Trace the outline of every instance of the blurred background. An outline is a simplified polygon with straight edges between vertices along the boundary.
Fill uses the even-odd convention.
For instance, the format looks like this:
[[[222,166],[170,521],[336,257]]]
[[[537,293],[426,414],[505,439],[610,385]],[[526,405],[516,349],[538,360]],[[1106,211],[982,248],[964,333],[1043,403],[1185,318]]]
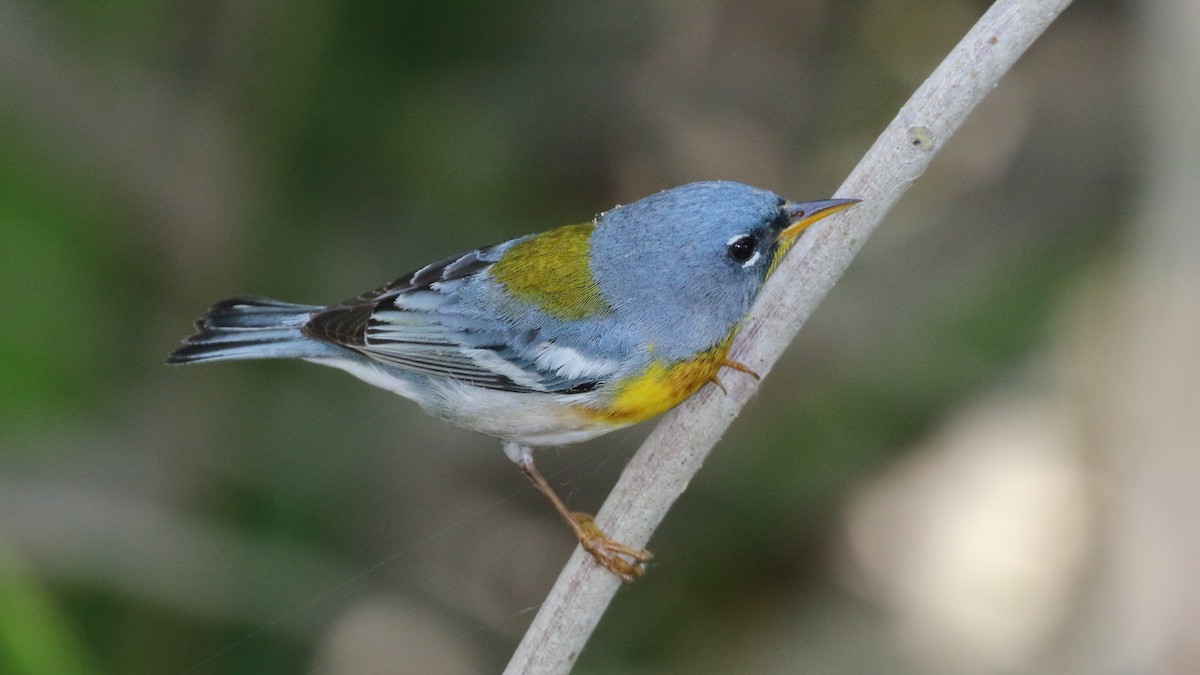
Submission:
[[[501,670],[575,542],[492,440],[445,427],[406,402],[335,371],[298,363],[242,363],[169,369],[161,362],[213,299],[244,292],[309,303],[337,302],[453,252],[588,218],[606,208],[685,181],[722,178],[748,182],[800,200],[829,197],[902,103],[988,5],[977,0],[550,2],[307,0],[292,2],[0,2],[0,630],[0,673],[489,673]],[[1070,8],[997,88],[889,217],[777,367],[651,542],[656,558],[645,578],[622,590],[578,664],[576,673],[1200,673],[1200,271],[1200,2],[1091,0]],[[595,510],[650,424],[575,447],[542,452],[541,467],[576,509]]]

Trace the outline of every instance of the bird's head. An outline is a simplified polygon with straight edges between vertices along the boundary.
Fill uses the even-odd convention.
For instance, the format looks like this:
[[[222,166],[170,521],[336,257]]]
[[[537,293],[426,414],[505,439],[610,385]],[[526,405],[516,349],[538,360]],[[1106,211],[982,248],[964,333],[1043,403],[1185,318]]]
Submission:
[[[723,339],[746,314],[767,276],[797,238],[811,224],[858,201],[851,198],[798,203],[785,200],[774,193],[738,183],[719,181],[694,183],[667,190],[600,214],[590,240],[589,266],[603,297],[620,314],[644,327],[649,334],[688,332],[702,342],[714,336]]]

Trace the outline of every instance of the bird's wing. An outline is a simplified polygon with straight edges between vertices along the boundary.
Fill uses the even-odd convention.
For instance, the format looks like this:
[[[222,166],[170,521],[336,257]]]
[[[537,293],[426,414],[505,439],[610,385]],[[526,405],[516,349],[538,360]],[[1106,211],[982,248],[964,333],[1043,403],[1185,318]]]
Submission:
[[[306,335],[350,349],[385,365],[437,377],[451,378],[482,388],[518,392],[582,393],[596,388],[615,375],[621,363],[613,359],[589,358],[557,340],[547,340],[539,328],[521,327],[489,305],[478,301],[479,293],[465,293],[473,279],[487,270],[505,251],[508,244],[499,244],[431,264],[390,284],[314,313],[303,328]]]

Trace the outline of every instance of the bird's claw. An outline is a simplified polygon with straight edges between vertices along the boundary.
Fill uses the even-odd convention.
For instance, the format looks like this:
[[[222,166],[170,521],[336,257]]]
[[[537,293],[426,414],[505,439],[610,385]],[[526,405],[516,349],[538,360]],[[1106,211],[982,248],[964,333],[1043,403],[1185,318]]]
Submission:
[[[603,567],[625,582],[631,582],[645,573],[645,564],[653,557],[649,551],[634,548],[611,539],[598,527],[591,516],[585,513],[575,512],[570,515],[578,527],[579,540],[582,547]]]

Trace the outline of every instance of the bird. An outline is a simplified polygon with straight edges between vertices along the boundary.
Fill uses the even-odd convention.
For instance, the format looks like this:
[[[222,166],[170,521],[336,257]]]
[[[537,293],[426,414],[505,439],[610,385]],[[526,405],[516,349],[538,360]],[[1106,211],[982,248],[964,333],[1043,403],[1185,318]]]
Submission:
[[[287,303],[263,297],[241,296],[219,300],[195,322],[196,332],[166,358],[169,365],[245,359],[299,359],[344,370],[364,381],[416,402],[423,410],[453,425],[499,439],[504,452],[546,497],[596,563],[626,582],[643,575],[651,553],[610,539],[588,514],[571,511],[535,466],[533,448],[578,443],[659,415],[710,383],[722,388],[717,374],[725,367],[758,378],[752,369],[726,357],[736,333],[768,276],[808,225],[861,201],[847,198],[793,203],[767,190],[731,181],[704,181],[668,189],[598,214],[590,221],[531,234],[445,258],[348,300],[325,306]]]

